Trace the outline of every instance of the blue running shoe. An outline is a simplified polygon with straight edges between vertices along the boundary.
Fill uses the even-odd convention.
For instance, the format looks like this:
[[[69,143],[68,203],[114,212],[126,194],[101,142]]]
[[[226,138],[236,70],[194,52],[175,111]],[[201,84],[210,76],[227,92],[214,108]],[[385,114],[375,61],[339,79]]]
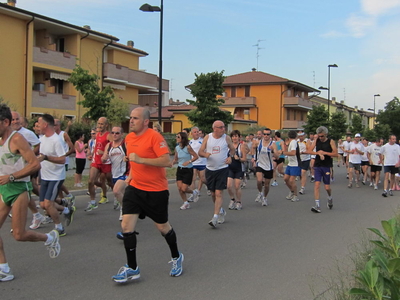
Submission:
[[[122,232],[117,232],[116,237],[121,240],[124,240],[124,236],[123,236]]]
[[[183,270],[182,263],[184,259],[184,256],[181,252],[178,258],[174,258],[168,263],[172,263],[172,268],[170,272],[170,276],[176,277],[181,275]]]
[[[119,269],[118,274],[113,276],[112,277],[113,280],[118,283],[124,283],[128,281],[129,280],[139,279],[140,277],[140,270],[138,266],[135,270],[134,270],[127,265],[125,265]]]

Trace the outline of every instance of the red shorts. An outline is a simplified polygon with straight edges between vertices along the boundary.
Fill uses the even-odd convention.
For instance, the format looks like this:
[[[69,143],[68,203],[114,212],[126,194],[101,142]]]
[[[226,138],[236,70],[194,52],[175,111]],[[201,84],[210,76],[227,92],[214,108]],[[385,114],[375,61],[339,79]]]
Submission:
[[[111,164],[101,164],[91,163],[91,167],[98,169],[101,173],[111,173]]]

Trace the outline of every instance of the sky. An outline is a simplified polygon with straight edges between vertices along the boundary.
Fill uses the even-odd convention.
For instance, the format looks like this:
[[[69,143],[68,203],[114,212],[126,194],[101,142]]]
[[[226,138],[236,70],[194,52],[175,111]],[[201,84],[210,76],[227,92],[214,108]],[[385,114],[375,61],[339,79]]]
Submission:
[[[305,84],[315,88],[328,86],[328,65],[337,64],[338,68],[330,68],[331,97],[336,97],[337,101],[344,100],[346,105],[367,109],[374,107],[374,94],[381,94],[376,98],[376,110],[383,109],[387,102],[400,95],[400,0],[203,0],[199,1],[185,0],[164,0],[163,45],[163,78],[170,80],[170,97],[184,101],[193,97],[184,87],[193,82],[197,74],[224,70],[226,76],[247,72],[258,66],[258,70]],[[160,13],[144,13],[138,9],[146,0],[33,0],[17,0],[17,7],[79,26],[90,25],[91,29],[118,37],[123,44],[132,39],[136,48],[149,53],[147,57],[140,59],[140,69],[158,75],[159,53]],[[150,5],[160,6],[161,1],[147,0]],[[322,91],[320,96],[327,98],[327,91]]]

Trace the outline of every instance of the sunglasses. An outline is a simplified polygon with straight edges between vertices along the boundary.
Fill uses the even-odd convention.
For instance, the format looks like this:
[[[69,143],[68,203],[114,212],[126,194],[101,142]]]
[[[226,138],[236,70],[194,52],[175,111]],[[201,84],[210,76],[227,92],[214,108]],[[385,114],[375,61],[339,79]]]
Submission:
[[[272,134],[270,133],[263,133],[263,135],[267,135],[268,136]]]
[[[121,133],[119,132],[111,132],[111,134],[116,134],[117,135]]]
[[[91,135],[96,135],[96,133],[91,133]]]
[[[181,137],[177,135],[176,138],[181,138]]]
[[[325,135],[318,135],[319,138],[321,138],[325,137]]]

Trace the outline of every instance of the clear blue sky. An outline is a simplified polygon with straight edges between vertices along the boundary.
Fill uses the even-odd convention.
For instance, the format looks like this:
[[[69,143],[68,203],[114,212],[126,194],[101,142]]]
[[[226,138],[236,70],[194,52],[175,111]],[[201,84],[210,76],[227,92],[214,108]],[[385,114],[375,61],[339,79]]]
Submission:
[[[260,40],[258,70],[303,83],[312,87],[327,86],[328,64],[337,64],[340,68],[331,68],[331,95],[351,106],[367,109],[373,107],[373,95],[378,93],[382,96],[376,98],[376,108],[380,109],[395,96],[400,97],[400,0],[252,0],[164,0],[164,24],[163,77],[171,81],[171,96],[182,101],[193,98],[183,87],[193,82],[194,74],[225,70],[225,76],[249,71],[257,65],[255,44]],[[141,59],[140,68],[154,74],[158,74],[159,46],[159,13],[144,13],[138,9],[146,1],[152,5],[160,5],[160,0],[67,0],[17,0],[17,7],[29,10],[76,25],[90,25],[92,29],[116,36],[125,44],[127,40],[134,40],[136,48],[146,51],[150,55]],[[327,97],[327,92],[323,91],[320,96]]]

